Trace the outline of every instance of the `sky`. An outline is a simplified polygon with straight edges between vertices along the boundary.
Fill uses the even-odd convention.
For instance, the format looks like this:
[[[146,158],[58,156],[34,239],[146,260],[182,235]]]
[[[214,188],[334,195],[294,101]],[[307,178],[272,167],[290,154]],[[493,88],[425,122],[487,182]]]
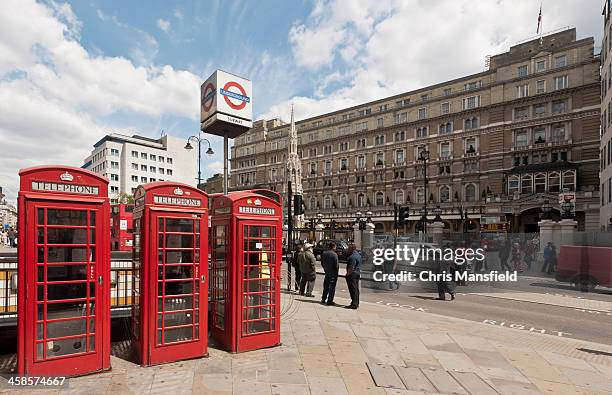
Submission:
[[[298,0],[130,1],[108,0],[2,0],[4,12],[0,13],[0,183],[9,201],[14,201],[18,191],[18,170],[25,167],[53,164],[81,166],[97,140],[109,133],[138,134],[156,138],[163,133],[187,138],[199,131],[199,86],[217,68],[252,79],[255,119],[279,117],[288,122],[292,102],[298,120],[485,70],[485,56],[507,51],[512,44],[535,36],[540,5],[544,32],[576,26],[578,38],[593,37],[598,48],[603,34],[602,1],[588,0]],[[202,159],[203,175],[207,177],[222,170],[222,138],[210,136],[216,155]]]

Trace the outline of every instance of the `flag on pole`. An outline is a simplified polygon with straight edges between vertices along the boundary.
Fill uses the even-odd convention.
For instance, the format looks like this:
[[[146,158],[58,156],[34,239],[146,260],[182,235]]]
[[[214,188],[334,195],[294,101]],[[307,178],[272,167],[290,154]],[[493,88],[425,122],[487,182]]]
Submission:
[[[540,7],[537,23],[538,21],[537,27],[537,29],[536,33],[538,34],[540,31],[541,24],[542,18],[542,4]]]

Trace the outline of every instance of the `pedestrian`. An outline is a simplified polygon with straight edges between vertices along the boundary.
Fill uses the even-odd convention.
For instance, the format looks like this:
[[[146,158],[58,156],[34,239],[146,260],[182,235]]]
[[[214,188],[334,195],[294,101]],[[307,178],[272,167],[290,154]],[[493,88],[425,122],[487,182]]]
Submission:
[[[521,247],[520,247],[519,243],[515,243],[512,249],[512,260],[514,268],[514,270],[518,271],[522,273],[523,272],[522,251]]]
[[[501,270],[506,270],[510,271],[512,270],[509,264],[508,265],[508,260],[510,256],[511,247],[511,243],[510,240],[506,239],[505,243],[500,247],[499,258],[500,256]]]
[[[16,233],[12,227],[8,230],[9,245],[10,247],[14,247],[16,246],[15,243]]]
[[[323,286],[323,290],[321,303],[330,306],[335,306],[334,298],[339,269],[339,263],[338,256],[336,252],[336,244],[333,242],[329,242],[329,249],[322,254],[321,259],[321,263],[325,273],[325,276]]]
[[[451,296],[451,300],[455,300],[455,293],[453,288],[450,284],[451,281],[447,281],[446,276],[450,276],[453,277],[455,273],[455,268],[452,262],[447,260],[442,259],[439,262],[437,273],[438,274],[437,281],[437,286],[438,296],[437,300],[446,300],[445,294],[447,293]]]
[[[316,276],[316,259],[312,251],[313,245],[309,243],[305,243],[304,248],[304,252],[299,255],[299,268],[301,273],[300,286],[300,295],[308,297],[315,297],[312,293],[315,284]]]
[[[524,258],[524,260],[527,266],[527,271],[531,271],[532,264],[533,260],[533,252],[534,254],[533,248],[531,244],[528,244],[525,249]]]
[[[304,245],[302,241],[298,241],[297,247],[293,254],[292,265],[294,269],[295,275],[295,289],[298,293],[300,288],[301,272],[299,264],[299,256],[304,253]]]
[[[353,309],[358,309],[359,305],[359,290],[360,270],[362,259],[361,254],[357,250],[355,244],[350,244],[348,247],[348,255],[346,273],[345,277],[352,303],[344,308]]]
[[[544,263],[542,267],[541,271],[550,274],[555,270],[556,258],[556,250],[554,245],[552,242],[548,242],[543,252]]]

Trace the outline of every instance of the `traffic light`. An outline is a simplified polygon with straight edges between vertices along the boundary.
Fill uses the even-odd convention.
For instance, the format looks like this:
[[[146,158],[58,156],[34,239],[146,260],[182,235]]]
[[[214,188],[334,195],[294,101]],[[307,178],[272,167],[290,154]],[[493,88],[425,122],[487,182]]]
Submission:
[[[399,207],[398,222],[399,225],[402,226],[406,224],[408,220],[409,214],[409,207],[407,206],[403,207]]]
[[[303,208],[303,204],[302,195],[300,195],[296,194],[295,196],[294,194],[294,215],[300,215],[304,214]]]

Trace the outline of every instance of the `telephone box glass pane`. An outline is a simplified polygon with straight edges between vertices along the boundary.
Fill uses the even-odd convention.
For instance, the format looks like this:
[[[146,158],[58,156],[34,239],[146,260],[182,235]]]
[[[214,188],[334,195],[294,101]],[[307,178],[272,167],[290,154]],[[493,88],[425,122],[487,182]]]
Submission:
[[[198,303],[199,282],[193,280],[195,273],[194,265],[199,265],[199,256],[196,251],[196,239],[200,237],[196,230],[199,229],[193,224],[199,222],[189,218],[172,218],[167,217],[158,219],[158,235],[155,239],[157,243],[158,259],[158,277],[157,286],[158,304],[157,308],[158,314],[156,322],[157,344],[160,345],[175,342],[193,340],[195,331]],[[177,297],[173,295],[182,295]]]
[[[243,268],[242,329],[242,334],[247,335],[270,331],[274,330],[274,312],[275,306],[273,272],[272,264],[275,260],[275,228],[268,226],[245,225],[243,232],[244,237],[243,244],[244,249],[243,260]]]
[[[87,352],[87,337],[95,333],[95,295],[96,283],[89,279],[88,272],[95,273],[95,218],[94,210],[74,210],[49,208],[37,210],[37,220],[41,226],[37,227],[37,241],[41,244],[37,249],[37,280],[43,284],[37,285],[37,300],[41,302],[37,307],[37,316],[40,321],[37,325],[37,338],[42,341],[37,343],[35,359],[40,360],[71,354]]]

